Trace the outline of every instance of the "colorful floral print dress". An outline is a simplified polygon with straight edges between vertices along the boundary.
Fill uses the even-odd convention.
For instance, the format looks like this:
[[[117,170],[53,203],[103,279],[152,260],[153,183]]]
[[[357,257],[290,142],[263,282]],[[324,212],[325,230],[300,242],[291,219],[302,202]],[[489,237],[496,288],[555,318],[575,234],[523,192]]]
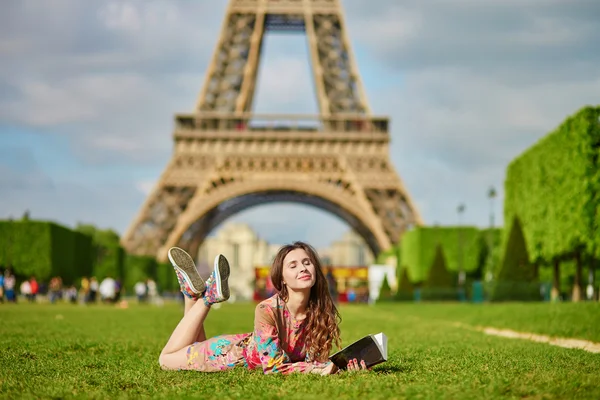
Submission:
[[[204,372],[215,372],[229,369],[239,365],[252,369],[261,367],[265,374],[276,373],[281,373],[285,374],[295,372],[308,373],[317,367],[322,368],[328,363],[311,362],[306,354],[305,343],[306,336],[305,327],[305,320],[296,320],[292,318],[283,301],[277,294],[258,304],[255,311],[254,331],[250,333],[217,336],[198,343],[191,344],[187,352],[188,368]]]

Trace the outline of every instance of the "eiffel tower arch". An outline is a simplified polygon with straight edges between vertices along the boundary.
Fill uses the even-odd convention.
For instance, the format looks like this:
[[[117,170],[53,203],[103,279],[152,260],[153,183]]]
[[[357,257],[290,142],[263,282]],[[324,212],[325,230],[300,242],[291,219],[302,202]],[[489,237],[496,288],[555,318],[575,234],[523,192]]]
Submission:
[[[362,236],[375,255],[398,242],[403,232],[411,226],[422,224],[421,217],[389,159],[389,118],[371,114],[347,36],[340,0],[230,0],[220,35],[194,113],[175,115],[174,154],[156,185],[122,239],[122,244],[130,253],[152,255],[164,261],[167,249],[173,246],[185,248],[195,256],[199,246],[208,233],[226,218],[249,207],[276,201],[289,201],[312,205],[330,212],[343,219]],[[319,115],[255,115],[252,110],[257,74],[264,34],[277,30],[297,31],[307,36],[319,109]]]

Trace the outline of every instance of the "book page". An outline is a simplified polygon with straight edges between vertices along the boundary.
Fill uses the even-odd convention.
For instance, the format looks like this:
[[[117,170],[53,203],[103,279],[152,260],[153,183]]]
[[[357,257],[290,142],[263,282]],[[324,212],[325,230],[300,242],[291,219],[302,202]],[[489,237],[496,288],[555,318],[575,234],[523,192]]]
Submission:
[[[379,349],[384,359],[387,360],[388,356],[387,355],[387,339],[386,335],[382,332],[372,336],[378,346]]]

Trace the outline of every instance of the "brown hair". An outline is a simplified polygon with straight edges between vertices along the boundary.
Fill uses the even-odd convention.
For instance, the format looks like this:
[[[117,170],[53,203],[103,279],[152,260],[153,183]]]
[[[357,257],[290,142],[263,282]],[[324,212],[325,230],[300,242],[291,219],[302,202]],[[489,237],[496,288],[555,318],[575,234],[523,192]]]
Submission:
[[[303,249],[308,255],[315,268],[316,280],[310,292],[308,306],[306,332],[306,348],[310,359],[317,361],[326,361],[332,348],[334,342],[339,349],[341,346],[339,325],[341,317],[330,295],[327,281],[323,273],[321,263],[317,253],[313,247],[306,243],[298,241],[280,248],[274,259],[271,271],[271,279],[280,296],[284,301],[288,301],[288,293],[286,285],[283,285],[283,262],[288,253],[297,249]]]

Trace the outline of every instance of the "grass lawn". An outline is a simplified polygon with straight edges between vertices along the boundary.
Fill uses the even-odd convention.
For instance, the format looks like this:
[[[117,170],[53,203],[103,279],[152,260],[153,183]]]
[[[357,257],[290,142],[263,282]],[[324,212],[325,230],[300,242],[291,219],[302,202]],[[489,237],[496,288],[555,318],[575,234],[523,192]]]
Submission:
[[[453,304],[387,304],[375,306],[342,306],[342,335],[346,344],[366,334],[382,331],[388,335],[390,359],[369,373],[336,375],[325,377],[312,375],[264,376],[261,371],[247,371],[241,368],[227,373],[205,374],[191,371],[169,372],[160,370],[157,360],[159,352],[182,314],[182,306],[169,303],[162,308],[132,304],[128,310],[105,306],[82,306],[38,304],[0,305],[0,398],[112,398],[116,397],[197,398],[252,398],[387,399],[406,398],[429,399],[600,399],[600,355],[533,342],[495,337],[458,326],[457,322],[469,326],[491,326],[565,337],[574,337],[600,342],[600,303],[566,304],[510,304],[488,305]],[[227,304],[209,315],[206,326],[207,335],[248,332],[252,330],[253,304]]]

